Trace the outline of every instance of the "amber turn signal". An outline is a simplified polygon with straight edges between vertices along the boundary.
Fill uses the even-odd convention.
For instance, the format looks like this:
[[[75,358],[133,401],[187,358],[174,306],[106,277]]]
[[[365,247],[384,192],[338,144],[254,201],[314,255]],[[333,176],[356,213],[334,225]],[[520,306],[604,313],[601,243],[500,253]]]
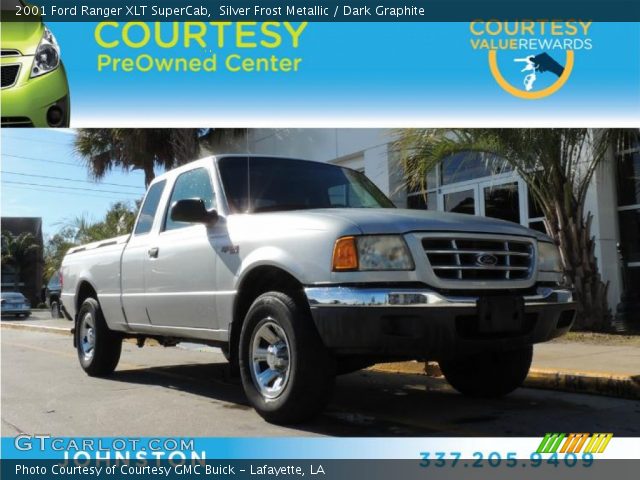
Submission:
[[[355,237],[350,236],[339,238],[334,245],[333,258],[333,271],[339,271],[358,270],[358,257]]]

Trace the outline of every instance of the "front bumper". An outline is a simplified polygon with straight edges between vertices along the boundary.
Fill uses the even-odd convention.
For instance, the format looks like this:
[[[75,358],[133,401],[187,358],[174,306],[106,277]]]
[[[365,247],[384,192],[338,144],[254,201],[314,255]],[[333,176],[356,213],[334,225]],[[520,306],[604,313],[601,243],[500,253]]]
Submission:
[[[522,326],[515,331],[496,332],[478,331],[478,296],[449,296],[430,290],[348,287],[336,286],[332,287],[311,287],[305,289],[314,322],[325,345],[337,354],[352,355],[373,355],[377,357],[439,359],[490,350],[508,349],[543,342],[564,334],[571,328],[575,315],[575,304],[570,290],[539,287],[535,293],[523,296],[524,306]],[[516,294],[492,292],[494,296],[508,296]]]
[[[12,56],[2,58],[1,66],[19,65],[19,71],[14,84],[2,89],[1,101],[2,119],[2,127],[11,127],[29,126],[41,128],[48,127],[69,127],[70,106],[68,82],[65,70],[62,64],[54,71],[35,78],[30,78],[33,56]],[[56,125],[47,120],[47,114],[52,107],[59,109],[62,113],[62,118]]]

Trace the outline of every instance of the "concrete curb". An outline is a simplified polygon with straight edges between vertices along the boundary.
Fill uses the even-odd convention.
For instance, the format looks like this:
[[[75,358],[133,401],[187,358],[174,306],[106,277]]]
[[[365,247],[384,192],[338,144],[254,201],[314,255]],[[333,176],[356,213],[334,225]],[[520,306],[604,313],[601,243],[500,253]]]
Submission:
[[[623,375],[604,372],[574,371],[539,368],[531,368],[523,386],[530,388],[561,391],[574,393],[591,394],[636,400],[640,399],[640,375]],[[369,369],[378,372],[416,375],[425,375],[433,377],[441,377],[441,373],[435,361],[426,363],[414,361],[375,365]]]
[[[71,335],[71,326],[68,328],[50,326],[42,325],[38,325],[27,323],[22,322],[18,323],[11,323],[3,322],[0,324],[2,328],[21,330],[37,331],[42,332],[52,333],[64,335]]]
[[[640,375],[622,375],[605,372],[558,371],[552,369],[532,368],[529,373],[524,385],[531,388],[566,391],[576,393],[585,393],[638,400],[640,396]]]
[[[51,333],[71,336],[71,326],[67,327],[69,328],[43,325],[38,325],[26,323],[3,323],[0,325],[4,328],[20,330],[36,331],[43,333]],[[129,338],[124,340],[125,342],[135,344],[137,343],[136,339]],[[158,345],[158,343],[154,340],[147,340],[147,345]]]
[[[524,383],[525,387],[549,390],[592,394],[636,400],[640,399],[640,375],[622,375],[605,372],[575,371],[568,371],[540,368],[532,368]],[[442,377],[436,362],[425,362],[410,361],[404,362],[378,364],[368,369],[376,372],[413,375],[426,375],[432,377]],[[65,335],[71,335],[70,328],[39,325],[31,323],[13,323],[1,322],[2,328],[36,331]]]

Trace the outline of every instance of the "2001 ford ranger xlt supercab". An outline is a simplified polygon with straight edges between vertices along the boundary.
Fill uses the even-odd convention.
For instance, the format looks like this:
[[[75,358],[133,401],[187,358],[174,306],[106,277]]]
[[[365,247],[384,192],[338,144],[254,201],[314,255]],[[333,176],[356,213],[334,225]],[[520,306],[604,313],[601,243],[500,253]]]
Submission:
[[[75,322],[74,341],[82,368],[90,375],[108,375],[117,367],[123,338],[153,338],[168,346],[185,340],[218,346],[238,369],[249,401],[266,420],[282,423],[300,421],[322,410],[328,401],[335,376],[378,362],[408,359],[438,360],[446,379],[461,393],[474,396],[501,396],[520,386],[530,368],[534,343],[546,341],[568,332],[576,313],[571,291],[563,287],[559,253],[549,237],[511,222],[468,215],[398,209],[364,174],[334,165],[275,157],[227,155],[201,159],[157,177],[149,187],[132,234],[73,248],[62,261],[63,312]]]

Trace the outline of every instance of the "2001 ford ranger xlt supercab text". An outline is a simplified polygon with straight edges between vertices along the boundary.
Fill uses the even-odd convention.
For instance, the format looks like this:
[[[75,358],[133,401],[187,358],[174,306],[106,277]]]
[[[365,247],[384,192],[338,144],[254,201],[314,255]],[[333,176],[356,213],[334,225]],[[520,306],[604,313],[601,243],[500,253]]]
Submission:
[[[153,338],[168,346],[185,340],[218,346],[239,370],[248,400],[266,420],[282,423],[300,421],[324,409],[336,374],[358,370],[376,362],[409,359],[438,360],[446,379],[461,393],[473,396],[503,396],[521,385],[530,367],[534,345],[566,333],[573,323],[575,307],[570,290],[561,286],[562,276],[558,250],[547,236],[513,223],[468,215],[398,209],[364,174],[334,165],[286,158],[230,155],[204,158],[159,176],[149,186],[132,234],[70,249],[63,261],[63,312],[75,322],[74,340],[81,366],[90,375],[108,375],[117,367],[123,338]]]

